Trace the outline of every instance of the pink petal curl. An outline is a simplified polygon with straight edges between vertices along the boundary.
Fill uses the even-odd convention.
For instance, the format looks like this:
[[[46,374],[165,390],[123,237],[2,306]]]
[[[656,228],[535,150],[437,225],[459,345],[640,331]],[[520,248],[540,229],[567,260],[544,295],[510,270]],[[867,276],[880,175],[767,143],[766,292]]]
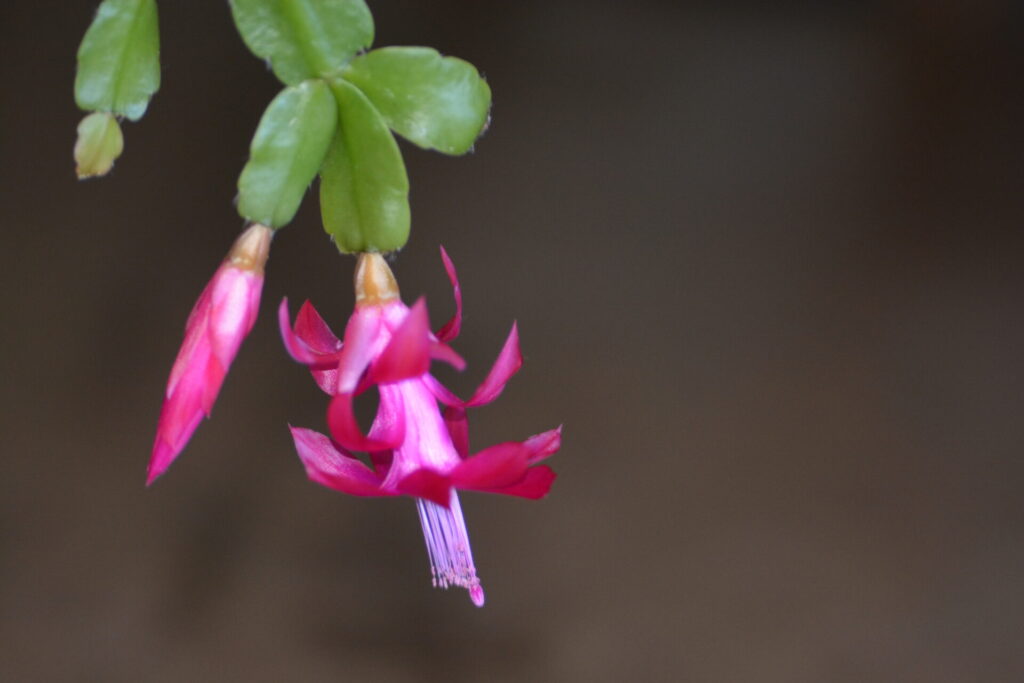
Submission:
[[[530,452],[528,459],[529,464],[533,464],[549,457],[558,451],[561,446],[561,439],[562,427],[561,425],[555,429],[546,431],[528,438],[523,442],[523,446],[527,448]]]
[[[422,297],[413,306],[393,334],[388,344],[373,363],[371,372],[373,380],[379,383],[392,383],[426,374],[430,364],[430,352],[429,321],[425,301]]]
[[[523,361],[520,349],[517,325],[514,323],[507,339],[493,366],[484,380],[473,395],[466,403],[467,407],[479,406],[492,402],[500,396],[508,380],[521,368]]]
[[[328,341],[312,330],[316,324],[311,319],[311,315],[319,320],[319,316],[308,301],[303,304],[296,322],[294,332],[289,321],[288,299],[283,298],[278,310],[278,319],[281,335],[286,349],[295,360],[314,369],[326,370],[337,365],[340,357],[341,343],[334,338],[335,344],[329,346],[321,342]],[[300,333],[300,320],[303,320],[302,327],[305,334]],[[328,328],[327,333],[333,337]]]
[[[462,298],[461,289],[455,268],[445,249],[441,245],[440,250],[442,259],[453,289],[453,294],[456,306],[456,311],[451,319],[443,326],[438,331],[436,335],[441,342],[446,342],[455,339],[459,334],[461,329],[462,315]]]
[[[499,397],[509,379],[521,368],[523,361],[519,344],[517,325],[514,324],[499,355],[488,374],[469,400],[463,401],[453,392],[445,387],[431,375],[427,375],[423,378],[434,397],[446,406],[463,408],[481,406],[494,401]]]
[[[458,488],[491,491],[505,488],[516,484],[525,478],[529,466],[552,455],[559,450],[561,443],[561,427],[529,437],[522,442],[508,442],[495,445],[461,461],[450,473],[453,484]]]
[[[309,429],[290,427],[296,449],[310,479],[327,487],[355,496],[372,496],[393,495],[381,490],[381,480],[374,471],[357,459],[337,448],[327,436]]]
[[[541,465],[527,470],[526,474],[520,482],[506,487],[494,489],[479,489],[484,492],[513,496],[535,500],[540,499],[546,496],[558,475],[551,468],[545,465]]]
[[[312,349],[323,354],[331,354],[341,350],[342,342],[336,337],[329,327],[310,302],[306,300],[302,305],[297,315],[295,323],[295,333]]]
[[[447,363],[456,369],[460,371],[464,370],[466,366],[466,361],[452,348],[443,342],[431,340],[430,347],[430,356],[432,359]]]
[[[363,434],[353,414],[353,393],[337,393],[329,404],[327,419],[331,434],[336,441],[344,447],[352,451],[367,452],[390,450],[401,445],[404,439],[404,421],[400,418],[395,420],[385,429],[375,429],[374,437],[369,437]],[[375,428],[378,423],[375,419]]]
[[[342,393],[355,392],[359,386],[364,372],[373,360],[373,346],[379,335],[383,326],[383,310],[377,306],[357,306],[346,327],[345,335],[338,366],[337,392]]]
[[[450,476],[456,487],[460,489],[495,489],[515,484],[523,478],[527,469],[530,450],[521,443],[507,442],[492,446],[462,461],[452,469]]]

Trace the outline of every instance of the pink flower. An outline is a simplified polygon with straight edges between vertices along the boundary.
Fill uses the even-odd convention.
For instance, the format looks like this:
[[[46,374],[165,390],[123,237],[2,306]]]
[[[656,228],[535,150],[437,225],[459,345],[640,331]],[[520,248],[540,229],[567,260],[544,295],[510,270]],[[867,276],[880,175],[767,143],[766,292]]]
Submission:
[[[147,475],[147,486],[164,473],[185,446],[204,415],[209,416],[227,371],[235,357],[242,341],[253,327],[258,311],[263,281],[263,269],[269,253],[272,229],[255,223],[242,233],[198,299],[186,323],[185,337],[170,374]]]
[[[469,456],[466,408],[493,402],[522,363],[515,324],[489,375],[469,400],[463,402],[428,373],[431,359],[442,360],[461,370],[466,363],[445,343],[457,336],[461,325],[461,294],[454,268],[443,248],[440,252],[454,289],[457,309],[452,319],[435,335],[430,332],[426,307],[422,298],[411,309],[401,302],[393,275],[380,254],[361,254],[356,273],[356,305],[341,343],[307,301],[300,310],[293,329],[290,325],[286,299],[278,311],[284,343],[293,358],[309,366],[318,385],[332,397],[327,416],[331,437],[307,429],[291,428],[294,442],[310,479],[328,487],[357,496],[412,496],[416,499],[436,587],[454,585],[466,588],[477,607],[484,603],[456,490],[467,489],[538,499],[547,494],[556,476],[549,467],[535,464],[560,448],[561,428],[538,434],[522,442],[505,442]],[[377,415],[368,434],[363,434],[352,413],[353,397],[375,384],[380,396]],[[369,452],[372,468],[352,455],[352,451]],[[437,402],[447,406],[443,416]]]

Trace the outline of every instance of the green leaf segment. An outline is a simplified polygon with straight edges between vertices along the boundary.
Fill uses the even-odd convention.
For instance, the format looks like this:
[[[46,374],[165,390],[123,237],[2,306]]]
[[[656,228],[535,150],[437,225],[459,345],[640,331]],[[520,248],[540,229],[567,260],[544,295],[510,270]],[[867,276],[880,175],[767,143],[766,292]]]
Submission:
[[[336,128],[337,108],[330,87],[320,80],[306,80],[282,90],[268,106],[259,124],[251,144],[250,157],[238,181],[239,193],[238,211],[245,217],[254,222],[276,227],[286,225],[293,217],[309,184],[318,171]]]
[[[110,112],[136,121],[144,114],[150,98],[160,86],[158,21],[155,0],[103,0],[78,50],[78,67],[75,84],[76,103],[82,110]]]
[[[75,83],[76,104],[85,111],[106,114],[102,119],[104,140],[121,140],[121,131],[114,115],[136,121],[145,113],[150,99],[160,86],[158,18],[155,0],[103,0],[80,45],[77,55],[77,71]],[[97,145],[98,123],[101,119],[87,116],[79,130],[79,141],[76,147],[80,177],[105,174],[121,151],[121,144],[107,144],[106,164],[92,165],[93,171],[83,173],[82,150],[94,150]]]
[[[423,47],[390,47],[359,54],[373,43],[373,19],[363,0],[229,0],[235,23],[245,43],[256,56],[267,59],[275,75],[288,87],[270,103],[253,138],[249,159],[239,180],[239,211],[246,219],[279,228],[291,221],[307,188],[319,171],[322,216],[325,228],[342,252],[390,251],[402,248],[409,236],[408,182],[401,154],[391,131],[419,146],[454,155],[466,153],[487,124],[490,101],[490,89],[472,65]]]
[[[342,80],[335,83],[332,89],[339,105],[339,127],[321,171],[320,200],[322,217],[325,228],[343,252],[387,251],[399,248],[405,244],[409,235],[410,213],[408,201],[408,182],[401,154],[397,144],[381,117],[363,92],[348,82]]]

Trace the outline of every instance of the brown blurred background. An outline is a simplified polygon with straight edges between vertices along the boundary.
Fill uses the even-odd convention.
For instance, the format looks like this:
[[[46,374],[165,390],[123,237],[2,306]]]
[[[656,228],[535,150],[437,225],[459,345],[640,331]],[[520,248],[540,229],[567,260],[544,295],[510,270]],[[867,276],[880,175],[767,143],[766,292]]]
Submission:
[[[444,243],[458,266],[466,296],[465,375],[440,374],[463,393],[482,378],[514,318],[520,323],[527,364],[497,404],[475,413],[475,448],[565,424],[565,446],[552,463],[561,475],[551,496],[539,504],[470,493],[462,498],[489,604],[474,610],[463,591],[433,591],[414,505],[408,500],[359,500],[310,484],[295,456],[285,424],[323,428],[326,400],[281,347],[272,311],[283,296],[312,299],[339,329],[351,308],[351,259],[335,255],[319,226],[314,195],[274,244],[260,320],[233,367],[214,413],[170,472],[149,491],[142,484],[164,384],[191,305],[242,225],[231,203],[252,130],[278,85],[235,35],[225,2],[161,2],[163,85],[142,122],[126,125],[126,151],[109,179],[79,183],[73,177],[74,55],[95,1],[15,1],[0,4],[0,210],[4,221],[0,525],[0,681],[1011,681],[1024,679],[1024,239],[1022,235],[1024,10],[1013,0],[812,3],[373,0],[378,44],[425,44],[470,60],[485,73],[495,93],[493,125],[470,158],[450,159],[404,145],[412,186],[413,238],[394,266],[407,298],[427,293],[435,323],[453,310],[436,245]]]

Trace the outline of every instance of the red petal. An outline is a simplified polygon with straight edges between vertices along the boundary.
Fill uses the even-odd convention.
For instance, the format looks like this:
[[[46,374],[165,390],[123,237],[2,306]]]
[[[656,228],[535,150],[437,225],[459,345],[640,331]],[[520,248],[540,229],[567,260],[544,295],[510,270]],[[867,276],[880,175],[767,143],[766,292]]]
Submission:
[[[290,427],[296,449],[310,479],[325,486],[353,495],[362,496],[372,496],[389,495],[380,489],[381,480],[373,471],[360,461],[348,454],[338,450],[328,437],[312,430]]]
[[[445,409],[443,414],[445,423],[454,446],[459,456],[464,459],[468,456],[469,448],[468,422],[465,409],[455,406],[450,406]]]
[[[322,391],[332,396],[337,393],[339,372],[337,367],[333,367],[328,370],[321,370],[311,369],[310,371],[313,378]]]
[[[423,380],[430,391],[437,400],[447,406],[463,407],[465,402],[445,387],[435,378],[429,374],[423,375]]]
[[[375,472],[382,478],[386,476],[393,462],[394,454],[394,450],[386,450],[384,451],[374,451],[369,454]]]
[[[460,371],[464,370],[466,366],[465,360],[447,344],[431,340],[430,345],[430,358],[445,362]]]
[[[524,477],[530,452],[526,446],[517,442],[506,442],[488,448],[460,462],[451,472],[450,476],[456,487],[462,489],[495,489],[515,484]]]
[[[449,478],[431,469],[422,468],[412,472],[398,481],[396,488],[399,493],[429,500],[446,508],[450,505],[452,483]]]
[[[488,490],[485,492],[521,497],[536,500],[546,496],[558,475],[548,466],[542,465],[528,470],[520,482],[506,487]]]
[[[511,331],[499,355],[487,376],[471,398],[466,402],[466,406],[478,406],[492,402],[501,394],[507,381],[522,367],[522,357],[519,345],[517,326],[513,324]]]
[[[296,361],[308,365],[313,369],[324,370],[331,368],[337,365],[341,354],[336,347],[330,353],[313,348],[308,344],[305,336],[292,330],[289,321],[289,315],[287,298],[284,298],[279,306],[278,317],[279,326],[284,344],[288,352]],[[300,318],[303,311],[312,310],[312,306],[307,301],[300,310]],[[300,327],[297,319],[296,324],[296,331]]]
[[[203,410],[207,417],[211,416],[213,406],[217,398],[226,374],[226,368],[222,367],[215,357],[208,357],[205,368],[201,370],[199,365],[195,371],[197,376],[202,375],[204,379],[198,387],[190,387],[200,393],[200,399]]]
[[[192,393],[187,393],[182,395],[176,395],[165,401],[161,413],[150,461],[147,470],[146,486],[151,485],[173,462],[184,448],[204,416],[199,395]]]
[[[391,383],[426,374],[429,369],[430,359],[429,321],[426,308],[425,300],[421,298],[416,302],[392,336],[386,347],[373,364],[372,372],[373,380],[379,383]]]
[[[344,342],[338,362],[339,373],[336,392],[352,392],[356,390],[364,372],[370,363],[373,350],[373,343],[381,332],[382,321],[380,307],[372,306],[363,307],[357,306],[350,319],[346,328]]]
[[[252,328],[257,317],[263,281],[263,275],[231,267],[222,267],[212,281],[208,322],[208,337],[213,354],[226,369],[233,361],[241,344]]]
[[[462,315],[462,299],[461,290],[454,266],[442,245],[440,249],[442,259],[450,281],[453,288],[453,293],[456,306],[456,311],[452,318],[437,332],[436,336],[442,343],[456,338],[459,334],[461,329]]]
[[[336,441],[344,447],[354,451],[369,452],[393,449],[402,443],[404,436],[404,423],[399,419],[392,426],[386,439],[369,438],[363,434],[353,414],[352,407],[353,393],[338,393],[333,397],[328,410],[327,419],[331,434]]]
[[[300,338],[313,350],[323,354],[335,353],[341,349],[342,343],[333,333],[329,327],[309,301],[307,300],[300,309],[297,315],[294,328],[296,335]]]
[[[523,442],[523,446],[529,450],[528,463],[532,464],[551,456],[559,450],[561,445],[561,438],[562,426],[530,437]]]
[[[399,444],[404,440],[405,432],[404,401],[400,388],[393,385],[382,385],[378,387],[379,396],[378,409],[368,436],[370,440],[385,443]]]

